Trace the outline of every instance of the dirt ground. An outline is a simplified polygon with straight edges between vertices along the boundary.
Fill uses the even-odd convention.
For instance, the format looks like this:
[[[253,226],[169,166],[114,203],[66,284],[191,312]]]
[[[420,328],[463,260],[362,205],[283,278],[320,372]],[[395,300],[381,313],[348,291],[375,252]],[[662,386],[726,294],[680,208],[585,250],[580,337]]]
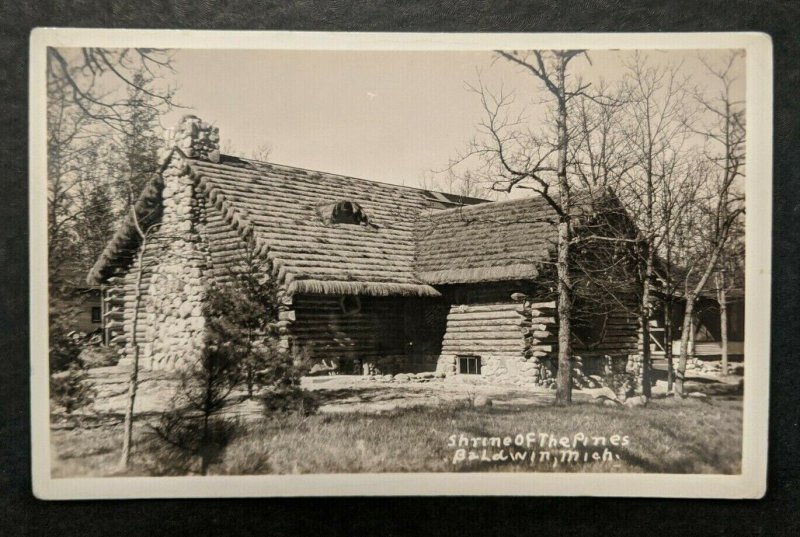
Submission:
[[[481,405],[487,398],[493,406],[511,408],[525,406],[547,405],[553,402],[554,390],[542,388],[522,388],[510,386],[471,384],[448,380],[435,380],[424,382],[407,381],[402,383],[371,380],[367,377],[341,375],[325,377],[308,377],[303,379],[302,387],[316,394],[321,402],[321,411],[330,413],[360,411],[384,412],[399,408],[422,406],[436,406],[450,402],[463,402],[468,405],[475,404]],[[576,398],[591,398],[588,394],[576,392]]]
[[[387,382],[378,378],[349,375],[303,377],[301,387],[314,393],[320,403],[319,411],[323,413],[362,412],[377,413],[389,412],[395,409],[422,406],[438,406],[443,403],[462,402],[467,405],[485,404],[487,399],[495,406],[509,408],[552,404],[554,391],[546,388],[526,388],[463,383],[452,379],[431,379]],[[77,412],[96,416],[101,415],[112,419],[123,414],[127,397],[129,370],[121,366],[89,369],[89,379],[94,385],[96,396],[93,404]],[[178,386],[177,380],[164,373],[145,371],[140,374],[136,402],[137,414],[141,416],[154,415],[169,407],[171,395]],[[244,392],[232,394],[228,412],[244,417],[259,415],[263,411],[256,401],[246,399]],[[578,399],[592,397],[588,394],[576,391],[573,396]]]
[[[446,379],[432,378],[388,381],[378,377],[339,375],[335,376],[305,377],[301,387],[314,393],[320,404],[320,413],[363,412],[381,414],[400,408],[421,407],[436,407],[448,403],[462,403],[466,406],[483,406],[488,403],[495,407],[511,409],[552,404],[555,390],[545,388],[493,385],[466,382],[462,379]],[[115,366],[91,369],[89,375],[97,393],[93,404],[79,411],[89,416],[102,417],[114,420],[122,417],[127,399],[128,368]],[[175,378],[162,372],[141,372],[136,402],[137,414],[141,416],[156,415],[169,407],[171,395],[179,384]],[[710,395],[734,393],[739,384],[736,377],[721,379],[696,375],[686,384],[690,391],[698,391]],[[232,395],[227,412],[244,418],[259,417],[263,411],[259,403],[240,392]],[[573,401],[590,400],[598,395],[599,390],[577,390],[573,391]],[[659,380],[653,390],[654,396],[663,398],[666,394],[666,383]]]

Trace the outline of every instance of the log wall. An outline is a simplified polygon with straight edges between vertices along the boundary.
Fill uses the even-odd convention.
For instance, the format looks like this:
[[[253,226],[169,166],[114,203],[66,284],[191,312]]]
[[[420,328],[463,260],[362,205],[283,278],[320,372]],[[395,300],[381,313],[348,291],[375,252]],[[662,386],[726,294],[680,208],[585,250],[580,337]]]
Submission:
[[[558,352],[557,305],[551,296],[531,284],[525,285],[522,281],[503,284],[454,286],[445,290],[445,294],[453,304],[449,310],[438,369],[449,375],[458,376],[458,356],[479,356],[481,360],[481,379],[493,382],[552,386],[554,383]],[[638,352],[637,321],[630,313],[630,303],[626,307],[612,308],[601,315],[578,309],[578,315],[591,321],[575,330],[573,340],[573,354],[576,358],[576,367],[584,369],[587,374],[602,373],[608,362],[606,357],[623,358]],[[511,298],[512,293],[524,293],[528,298],[516,301]]]
[[[285,330],[290,335],[292,348],[307,355],[312,360],[338,363],[340,373],[374,375],[429,371],[435,370],[444,322],[445,309],[436,300],[419,298],[316,295],[298,295],[293,298],[292,309],[281,314]]]
[[[550,311],[537,311],[534,318],[530,302],[515,301],[510,297],[514,293],[535,294],[538,290],[529,282],[503,282],[503,283],[449,286],[441,290],[450,303],[437,370],[450,376],[479,381],[535,385],[544,374],[544,361],[539,359],[547,354],[543,351],[552,331],[548,327],[555,319]],[[461,375],[458,371],[458,356],[480,356],[481,370],[479,375]]]

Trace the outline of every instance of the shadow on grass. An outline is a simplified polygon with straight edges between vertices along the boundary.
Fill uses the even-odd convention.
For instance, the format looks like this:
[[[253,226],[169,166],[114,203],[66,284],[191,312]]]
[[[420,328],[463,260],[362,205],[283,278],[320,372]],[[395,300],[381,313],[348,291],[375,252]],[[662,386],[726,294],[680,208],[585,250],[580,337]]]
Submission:
[[[350,388],[328,389],[319,389],[310,391],[318,402],[322,405],[329,404],[356,404],[376,402],[385,402],[406,400],[410,398],[423,398],[424,396],[415,394],[408,390],[393,388],[373,387],[368,388]]]

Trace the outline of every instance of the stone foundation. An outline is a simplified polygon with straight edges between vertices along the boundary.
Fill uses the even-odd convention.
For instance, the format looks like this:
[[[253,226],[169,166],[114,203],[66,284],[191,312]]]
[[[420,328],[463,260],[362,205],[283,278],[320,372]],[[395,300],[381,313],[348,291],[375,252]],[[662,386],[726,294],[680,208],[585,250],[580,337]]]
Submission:
[[[434,372],[438,371],[437,362],[437,356],[433,355],[414,356],[400,355],[389,355],[387,356],[379,356],[367,358],[359,361],[360,370],[361,374],[370,376],[391,375],[406,373],[413,373]]]

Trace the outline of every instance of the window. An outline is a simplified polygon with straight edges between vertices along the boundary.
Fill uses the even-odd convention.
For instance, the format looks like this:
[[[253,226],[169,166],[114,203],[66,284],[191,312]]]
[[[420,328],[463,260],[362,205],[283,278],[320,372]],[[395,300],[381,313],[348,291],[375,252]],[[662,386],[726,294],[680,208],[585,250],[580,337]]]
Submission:
[[[458,370],[459,374],[469,374],[480,375],[481,367],[480,360],[480,356],[458,356]]]
[[[349,224],[369,226],[370,224],[368,216],[362,207],[354,201],[348,200],[343,200],[320,206],[317,209],[319,215],[326,224]]]
[[[100,323],[101,321],[101,307],[97,306],[93,306],[91,309],[91,322],[94,323]]]

